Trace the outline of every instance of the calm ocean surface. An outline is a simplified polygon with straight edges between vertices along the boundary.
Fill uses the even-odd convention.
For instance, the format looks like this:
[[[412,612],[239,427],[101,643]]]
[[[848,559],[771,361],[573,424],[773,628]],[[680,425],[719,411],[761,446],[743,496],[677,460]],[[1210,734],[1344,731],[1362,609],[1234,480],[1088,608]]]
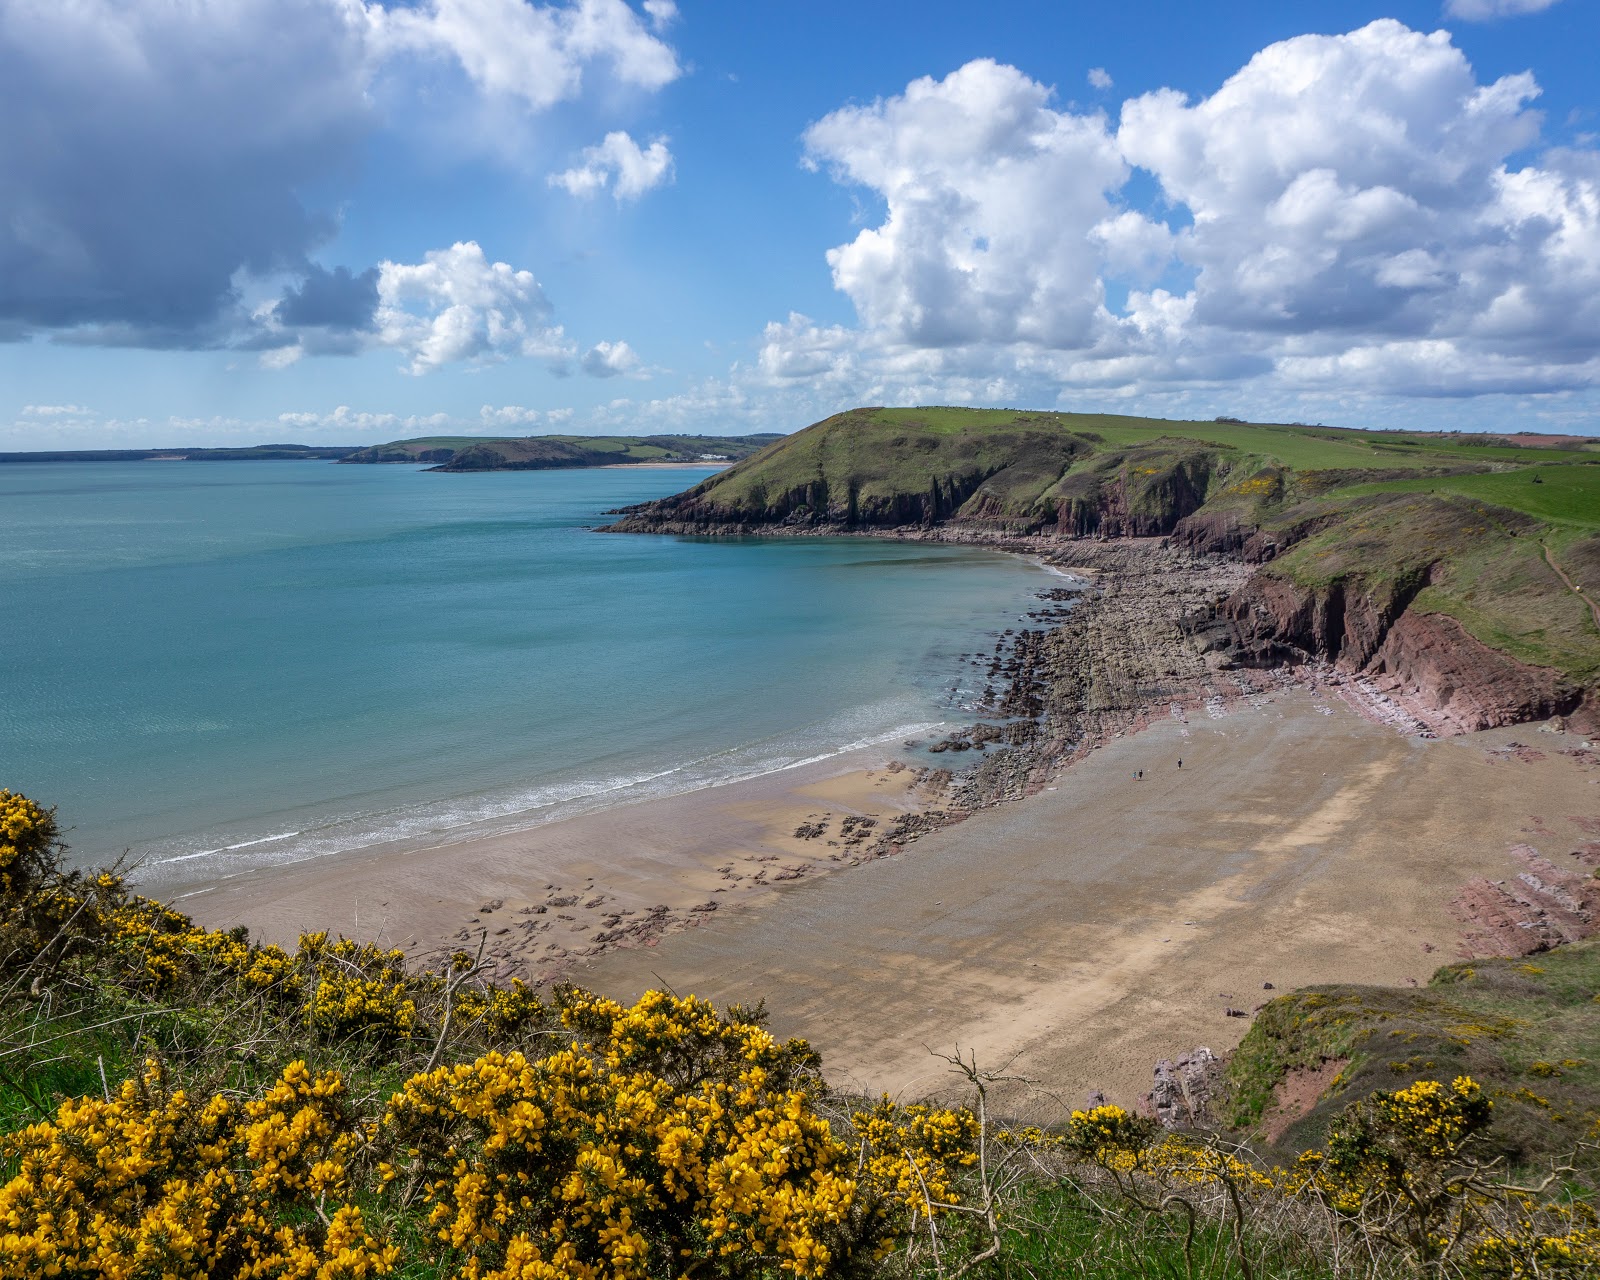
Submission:
[[[524,827],[567,813],[765,772],[862,744],[916,734],[960,712],[961,652],[988,647],[1053,579],[1018,558],[977,550],[829,539],[720,541],[592,534],[606,508],[676,492],[710,472],[605,470],[439,475],[408,467],[289,462],[0,465],[0,784],[57,806],[76,860],[93,863],[132,849],[154,884],[329,854],[383,840]]]

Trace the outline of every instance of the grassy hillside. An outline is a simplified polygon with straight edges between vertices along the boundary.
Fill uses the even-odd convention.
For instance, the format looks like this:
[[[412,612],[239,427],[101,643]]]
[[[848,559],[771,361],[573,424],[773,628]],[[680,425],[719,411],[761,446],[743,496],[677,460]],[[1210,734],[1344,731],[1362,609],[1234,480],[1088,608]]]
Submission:
[[[857,409],[811,426],[678,498],[638,511],[641,521],[685,518],[706,523],[822,522],[844,526],[895,524],[909,513],[923,522],[984,520],[1022,527],[1070,523],[1085,513],[1084,503],[1115,507],[1125,518],[1147,516],[1169,524],[1219,495],[1229,502],[1272,485],[1278,505],[1295,491],[1280,482],[1286,476],[1322,490],[1349,483],[1488,470],[1532,457],[1554,464],[1600,463],[1600,456],[1580,450],[1477,446],[1454,436],[1433,439],[1290,425],[1164,421],[1120,416],[948,408],[906,409]]]
[[[1590,689],[1600,684],[1600,626],[1579,587],[1600,582],[1600,451],[1569,437],[1500,437],[1361,431],[1289,424],[1165,421],[1118,416],[950,408],[866,409],[841,414],[805,429],[678,496],[628,510],[614,528],[624,532],[847,531],[949,525],[984,531],[1065,537],[1175,535],[1199,549],[1230,551],[1267,563],[1259,574],[1317,599],[1317,619],[1282,624],[1302,630],[1286,639],[1303,648],[1336,651],[1348,600],[1367,613],[1354,638],[1365,663],[1400,613],[1450,618],[1487,647]]]
[[[434,471],[468,471],[546,469],[633,463],[737,460],[745,458],[782,437],[766,434],[723,437],[668,435],[646,436],[597,436],[555,435],[531,437],[424,437],[398,441],[359,450],[341,460],[352,463],[435,463]]]
[[[1330,1119],[1343,1105],[1399,1077],[1447,1080],[1464,1073],[1493,1088],[1501,1103],[1499,1138],[1509,1156],[1524,1162],[1579,1141],[1600,1108],[1600,941],[1588,940],[1524,958],[1485,959],[1443,966],[1423,989],[1350,986],[1313,987],[1275,999],[1260,1011],[1230,1065],[1232,1123],[1249,1128],[1271,1114],[1273,1093],[1290,1070],[1314,1068],[1334,1060],[1342,1064],[1336,1078],[1314,1105],[1285,1129],[1285,1144],[1301,1148],[1321,1142]]]

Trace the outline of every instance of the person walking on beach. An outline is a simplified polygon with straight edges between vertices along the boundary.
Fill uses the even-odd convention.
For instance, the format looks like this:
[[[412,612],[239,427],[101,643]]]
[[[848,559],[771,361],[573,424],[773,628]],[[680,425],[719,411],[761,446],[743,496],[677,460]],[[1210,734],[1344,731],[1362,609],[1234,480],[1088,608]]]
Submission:
[[[1177,761],[1177,767],[1180,771],[1182,767],[1182,761],[1180,757]]]

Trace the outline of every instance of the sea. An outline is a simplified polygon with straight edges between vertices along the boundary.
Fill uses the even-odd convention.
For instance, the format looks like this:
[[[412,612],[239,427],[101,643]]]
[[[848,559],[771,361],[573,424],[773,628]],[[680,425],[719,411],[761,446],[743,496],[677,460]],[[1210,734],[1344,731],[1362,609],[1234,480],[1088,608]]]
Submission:
[[[981,549],[869,539],[710,539],[594,533],[610,508],[676,493],[711,470],[615,468],[441,475],[411,465],[152,461],[0,464],[0,785],[55,806],[75,863],[97,866],[126,855],[144,885],[194,881],[401,840],[437,841],[533,826],[565,815],[773,772],[864,746],[924,741],[968,714],[984,678],[974,663],[1060,579],[1020,557]]]

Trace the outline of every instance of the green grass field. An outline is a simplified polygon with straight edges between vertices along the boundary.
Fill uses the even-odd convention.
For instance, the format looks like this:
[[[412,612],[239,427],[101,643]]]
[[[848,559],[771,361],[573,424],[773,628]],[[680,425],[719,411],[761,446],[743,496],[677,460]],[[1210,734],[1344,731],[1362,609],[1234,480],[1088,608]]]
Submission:
[[[1351,495],[1372,492],[1432,492],[1457,493],[1522,512],[1542,521],[1600,529],[1600,465],[1590,460],[1583,465],[1538,465],[1491,473],[1419,478],[1415,480],[1386,481],[1343,490]]]

